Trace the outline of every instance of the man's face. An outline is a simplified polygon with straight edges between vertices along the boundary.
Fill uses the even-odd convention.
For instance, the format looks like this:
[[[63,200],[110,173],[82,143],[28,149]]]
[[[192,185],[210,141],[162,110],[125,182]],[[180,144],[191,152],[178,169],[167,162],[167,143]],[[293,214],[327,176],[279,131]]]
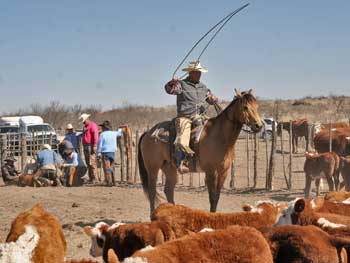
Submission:
[[[69,134],[73,133],[73,129],[67,129],[67,133]]]
[[[84,125],[88,125],[89,121],[88,119],[83,122]]]
[[[201,72],[199,71],[191,71],[190,73],[189,71],[189,76],[190,80],[192,80],[194,82],[199,82],[201,77]]]

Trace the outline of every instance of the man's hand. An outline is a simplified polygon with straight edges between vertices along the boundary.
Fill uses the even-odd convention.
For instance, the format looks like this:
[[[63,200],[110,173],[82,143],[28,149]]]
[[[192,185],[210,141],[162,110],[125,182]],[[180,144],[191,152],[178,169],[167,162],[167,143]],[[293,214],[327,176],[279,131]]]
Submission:
[[[96,154],[97,150],[97,146],[93,146],[91,149],[91,154]]]
[[[179,80],[179,78],[178,77],[174,77],[173,79],[169,81],[170,86],[171,85],[175,85]]]

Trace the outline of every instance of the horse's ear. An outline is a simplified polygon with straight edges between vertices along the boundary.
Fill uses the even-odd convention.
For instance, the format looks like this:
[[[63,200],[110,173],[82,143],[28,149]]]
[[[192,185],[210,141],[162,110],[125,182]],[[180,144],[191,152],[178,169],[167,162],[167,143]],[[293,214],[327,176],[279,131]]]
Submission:
[[[239,90],[235,89],[234,88],[235,92],[235,96],[241,98],[242,96],[241,92]]]
[[[249,89],[248,94],[251,95],[253,94],[253,89]]]

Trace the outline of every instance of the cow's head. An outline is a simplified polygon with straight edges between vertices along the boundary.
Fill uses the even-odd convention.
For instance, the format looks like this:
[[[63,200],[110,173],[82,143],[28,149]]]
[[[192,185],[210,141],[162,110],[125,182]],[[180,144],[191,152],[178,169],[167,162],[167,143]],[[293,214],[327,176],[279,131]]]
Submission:
[[[107,231],[110,226],[107,224],[103,222],[99,222],[93,227],[89,226],[85,226],[84,229],[85,234],[91,238],[91,242],[90,253],[91,256],[96,257],[102,256],[103,250],[103,246],[106,238],[105,235],[105,231]]]
[[[35,249],[39,241],[40,237],[35,227],[31,225],[25,225],[25,232],[18,238],[16,242],[11,242],[0,244],[0,263],[13,263],[15,262],[28,263],[32,262],[32,256]]]
[[[281,211],[277,219],[276,225],[281,225],[296,224],[296,217],[305,209],[306,203],[304,199],[294,199],[296,200],[290,202],[286,208]]]
[[[106,238],[106,234],[108,230],[113,229],[119,226],[125,224],[120,222],[116,223],[111,226],[104,222],[99,222],[93,227],[89,226],[85,226],[84,229],[85,234],[91,238],[91,242],[90,255],[94,257],[97,257],[102,256],[103,252],[103,248]]]

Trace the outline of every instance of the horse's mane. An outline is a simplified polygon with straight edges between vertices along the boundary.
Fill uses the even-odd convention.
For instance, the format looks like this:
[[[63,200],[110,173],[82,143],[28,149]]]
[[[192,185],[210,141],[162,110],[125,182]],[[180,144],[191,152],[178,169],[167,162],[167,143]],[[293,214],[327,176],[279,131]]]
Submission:
[[[232,101],[222,110],[222,112],[215,117],[212,119],[214,119],[218,118],[224,114],[226,114],[225,112],[238,101],[241,100],[244,102],[256,102],[256,98],[251,94],[248,92],[244,92],[246,91],[240,93],[243,95],[241,97],[235,96],[234,97]]]

